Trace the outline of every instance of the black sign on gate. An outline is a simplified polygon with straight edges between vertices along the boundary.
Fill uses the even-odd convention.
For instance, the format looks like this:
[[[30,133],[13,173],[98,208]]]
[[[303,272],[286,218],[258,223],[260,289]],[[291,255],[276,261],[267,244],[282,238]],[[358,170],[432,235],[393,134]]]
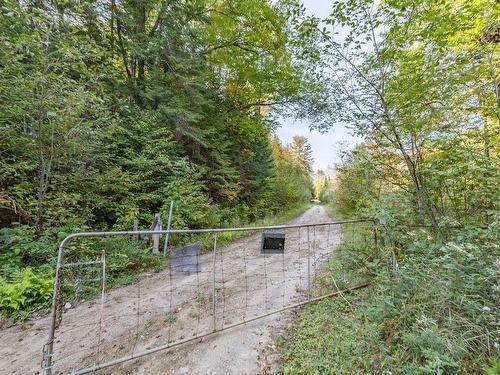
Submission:
[[[285,245],[285,233],[262,233],[261,247],[260,252],[262,254],[280,254],[284,253]]]
[[[200,250],[200,245],[201,244],[197,243],[177,248],[173,248],[171,251],[171,261],[170,265],[172,274],[189,274],[194,273],[201,272],[201,267],[199,262]]]

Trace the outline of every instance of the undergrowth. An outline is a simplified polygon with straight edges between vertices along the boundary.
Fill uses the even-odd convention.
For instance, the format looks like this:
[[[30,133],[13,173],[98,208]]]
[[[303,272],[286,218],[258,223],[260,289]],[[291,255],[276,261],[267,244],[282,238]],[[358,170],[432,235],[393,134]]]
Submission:
[[[57,249],[57,243],[67,234],[62,232],[52,236],[48,233],[41,238],[37,238],[33,230],[25,225],[0,230],[0,315],[11,323],[25,319],[37,311],[47,312],[51,305]],[[151,237],[141,238],[137,247],[132,238],[119,236],[107,238],[81,238],[70,242],[65,252],[64,263],[100,261],[104,250],[106,257],[106,290],[133,283],[146,272],[158,272],[168,265],[169,258],[151,254]],[[63,296],[64,303],[76,304],[86,299],[94,298],[101,291],[102,269],[100,264],[71,267],[64,269]],[[268,217],[244,226],[260,226],[284,223],[304,212],[311,205],[301,205],[280,214]],[[196,242],[201,244],[203,252],[213,247],[213,234],[199,234],[197,235],[171,236],[170,245],[178,246]],[[223,246],[238,238],[249,234],[249,232],[223,232],[218,235],[218,246]]]
[[[32,313],[46,307],[50,302],[52,295],[52,287],[53,281],[49,278],[45,278],[34,274],[31,268],[26,268],[22,271],[15,271],[10,277],[9,282],[0,277],[0,305],[4,313],[14,319],[23,319]]]
[[[360,246],[360,234],[347,228],[345,243],[322,274],[320,287],[331,288],[334,279],[340,289],[353,285],[360,280],[369,280],[370,286],[333,299],[328,299],[306,307],[300,312],[296,323],[279,342],[283,351],[281,373],[289,374],[499,374],[500,287],[498,282],[500,274],[500,262],[498,258],[498,232],[494,226],[487,229],[473,229],[457,231],[444,244],[439,244],[425,230],[401,231],[398,235],[399,270],[394,274],[390,264],[390,247],[379,249]]]

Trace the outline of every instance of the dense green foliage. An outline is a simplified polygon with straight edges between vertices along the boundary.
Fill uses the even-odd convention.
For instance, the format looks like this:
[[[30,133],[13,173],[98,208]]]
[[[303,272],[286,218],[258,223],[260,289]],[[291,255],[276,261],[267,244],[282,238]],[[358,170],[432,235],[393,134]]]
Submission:
[[[2,276],[6,277],[29,266],[44,278],[51,278],[57,242],[70,232],[92,229],[131,229],[134,219],[139,219],[140,227],[149,227],[155,212],[167,215],[170,199],[176,202],[173,228],[210,227],[240,225],[302,206],[310,199],[310,167],[303,169],[310,161],[284,156],[286,148],[272,143],[273,114],[282,105],[295,106],[303,94],[314,88],[313,81],[300,67],[300,61],[291,54],[300,48],[292,39],[290,16],[302,12],[294,2],[184,0],[180,1],[159,0],[107,2],[89,0],[78,3],[45,1],[29,2],[8,0],[2,3],[0,27],[0,211]],[[151,260],[134,260],[131,252],[129,272],[142,270]],[[98,245],[81,257],[99,256]]]
[[[279,343],[284,350],[282,371],[286,374],[482,374],[489,368],[491,374],[498,370],[498,354],[499,346],[497,332],[499,299],[497,282],[500,269],[496,255],[498,251],[497,238],[493,229],[462,232],[445,245],[437,245],[427,231],[419,229],[402,233],[398,238],[405,251],[405,258],[401,261],[398,275],[393,275],[389,266],[390,252],[387,248],[376,251],[371,242],[368,247],[360,238],[360,227],[346,232],[347,239],[340,251],[324,271],[318,287],[330,291],[356,285],[361,281],[370,281],[369,287],[309,306],[300,312],[297,325]]]
[[[318,42],[309,47],[321,56],[322,64],[318,66],[325,84],[331,91],[317,111],[316,128],[327,129],[335,121],[344,121],[365,140],[354,154],[346,156],[343,164],[342,203],[367,209],[391,194],[399,212],[403,206],[418,215],[411,215],[417,222],[431,225],[436,233],[445,224],[485,225],[494,221],[494,215],[498,210],[498,171],[500,112],[498,20],[499,5],[487,0],[413,1],[383,1],[379,4],[363,0],[333,1],[331,16],[323,20],[312,18],[303,20],[301,27],[308,43],[314,35]]]
[[[26,268],[21,272],[18,271],[11,273],[9,283],[0,278],[0,307],[3,312],[13,317],[24,317],[35,311],[47,306],[52,297],[52,292],[53,280],[36,276],[30,268]]]
[[[293,374],[463,374],[498,373],[500,353],[498,326],[500,317],[499,260],[499,192],[500,121],[499,2],[482,0],[410,1],[384,1],[346,0],[333,2],[331,16],[321,21],[313,18],[303,20],[302,29],[307,38],[317,37],[316,50],[324,63],[322,73],[331,93],[323,104],[329,111],[318,108],[317,127],[326,128],[335,120],[343,120],[365,139],[355,150],[345,153],[327,187],[317,178],[317,195],[330,191],[331,207],[338,217],[375,217],[384,240],[382,247],[360,245],[361,232],[347,230],[343,250],[324,273],[323,280],[348,280],[337,284],[341,289],[361,279],[371,282],[367,289],[305,308],[284,341],[283,372]],[[337,288],[330,283],[329,290]]]

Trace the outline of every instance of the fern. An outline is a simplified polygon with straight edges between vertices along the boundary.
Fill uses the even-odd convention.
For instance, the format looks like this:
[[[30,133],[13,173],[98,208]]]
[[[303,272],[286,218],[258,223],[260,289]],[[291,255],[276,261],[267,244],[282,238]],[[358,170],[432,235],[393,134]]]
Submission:
[[[52,294],[52,280],[35,275],[31,268],[27,268],[22,271],[18,270],[14,271],[7,280],[0,278],[0,311],[4,316],[15,319],[18,318],[24,319],[30,314],[38,310],[49,307]]]

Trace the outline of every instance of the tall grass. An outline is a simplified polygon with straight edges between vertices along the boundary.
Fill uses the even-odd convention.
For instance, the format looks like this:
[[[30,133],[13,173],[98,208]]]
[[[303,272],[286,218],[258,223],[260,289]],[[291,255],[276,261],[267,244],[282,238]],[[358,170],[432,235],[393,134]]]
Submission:
[[[457,231],[445,244],[438,243],[424,230],[407,231],[399,234],[395,242],[399,248],[399,271],[394,275],[390,265],[390,248],[377,249],[360,246],[360,233],[346,229],[346,242],[324,271],[318,288],[335,288],[331,280],[336,280],[340,289],[360,280],[369,281],[370,287],[305,307],[299,314],[297,321],[279,341],[283,352],[280,372],[286,374],[468,374],[497,373],[500,368],[499,355],[500,290],[498,285],[500,266],[496,230],[492,228]]]

